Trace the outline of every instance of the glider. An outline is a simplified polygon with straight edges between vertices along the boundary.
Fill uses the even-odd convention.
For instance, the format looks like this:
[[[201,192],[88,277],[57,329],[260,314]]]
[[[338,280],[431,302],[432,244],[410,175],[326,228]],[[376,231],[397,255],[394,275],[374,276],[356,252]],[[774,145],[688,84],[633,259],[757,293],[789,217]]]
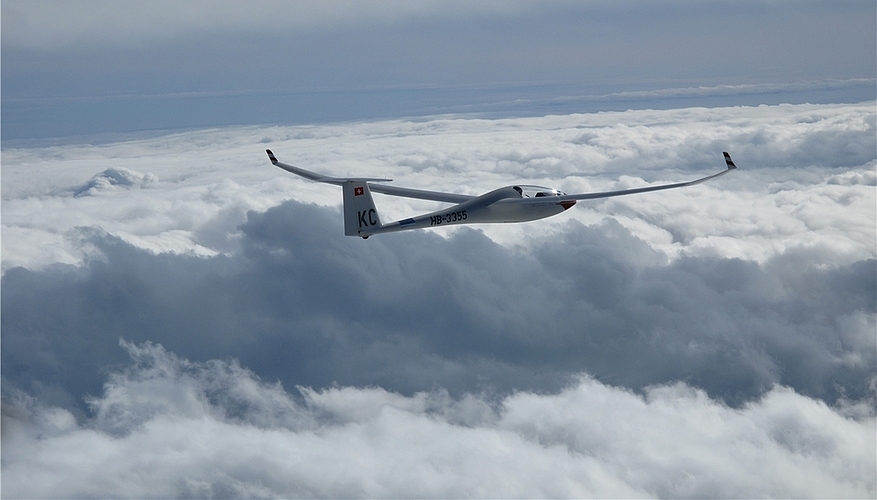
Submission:
[[[558,214],[574,206],[578,200],[604,198],[691,186],[723,175],[737,168],[727,151],[723,153],[727,168],[721,172],[690,181],[605,192],[566,194],[553,188],[525,185],[515,185],[499,188],[478,196],[413,189],[382,184],[392,179],[331,177],[280,162],[270,150],[265,150],[272,164],[287,171],[313,181],[342,186],[345,235],[366,238],[375,234],[440,226],[480,223],[510,223],[537,220]],[[389,223],[382,223],[372,199],[372,192],[396,196],[450,203],[455,205],[441,210]]]

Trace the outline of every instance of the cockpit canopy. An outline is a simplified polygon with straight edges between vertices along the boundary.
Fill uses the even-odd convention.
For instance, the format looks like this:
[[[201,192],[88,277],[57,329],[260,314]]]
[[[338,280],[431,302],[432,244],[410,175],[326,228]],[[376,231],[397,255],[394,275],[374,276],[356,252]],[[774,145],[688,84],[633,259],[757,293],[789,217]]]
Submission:
[[[552,196],[561,196],[566,194],[554,188],[531,185],[517,185],[512,187],[516,191],[524,198],[532,198]]]

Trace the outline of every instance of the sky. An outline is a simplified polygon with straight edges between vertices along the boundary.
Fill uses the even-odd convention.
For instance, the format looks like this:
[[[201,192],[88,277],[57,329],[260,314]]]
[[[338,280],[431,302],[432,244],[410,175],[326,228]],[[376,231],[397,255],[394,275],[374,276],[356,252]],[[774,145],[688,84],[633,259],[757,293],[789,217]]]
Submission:
[[[872,1],[558,1],[554,2],[510,1],[450,2],[428,1],[323,2],[266,0],[255,3],[233,1],[147,2],[10,0],[2,4],[2,140],[89,136],[146,130],[250,124],[292,124],[476,112],[494,116],[519,116],[639,108],[796,103],[861,102],[874,99],[877,64],[875,9]]]
[[[874,2],[386,2],[212,3],[2,2],[2,359],[2,495],[6,497],[697,497],[875,497],[877,482],[877,121]],[[479,225],[354,238],[344,237],[338,188],[297,178],[269,164],[266,147],[282,161],[330,175],[388,177],[398,186],[476,194],[517,182],[585,193],[691,179],[725,169],[721,151],[730,151],[740,169],[708,183],[679,190],[584,202],[556,217],[524,224]],[[436,203],[374,195],[383,221],[435,210]]]

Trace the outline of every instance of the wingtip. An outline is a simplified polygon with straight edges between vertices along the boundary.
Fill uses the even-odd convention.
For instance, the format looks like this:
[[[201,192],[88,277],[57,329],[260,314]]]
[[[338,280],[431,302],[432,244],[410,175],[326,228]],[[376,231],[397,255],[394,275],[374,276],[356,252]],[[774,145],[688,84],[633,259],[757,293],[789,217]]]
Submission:
[[[266,152],[272,164],[276,164],[278,161],[271,150],[270,149],[266,149]]]
[[[736,169],[737,167],[731,158],[728,152],[723,152],[723,155],[728,169]]]

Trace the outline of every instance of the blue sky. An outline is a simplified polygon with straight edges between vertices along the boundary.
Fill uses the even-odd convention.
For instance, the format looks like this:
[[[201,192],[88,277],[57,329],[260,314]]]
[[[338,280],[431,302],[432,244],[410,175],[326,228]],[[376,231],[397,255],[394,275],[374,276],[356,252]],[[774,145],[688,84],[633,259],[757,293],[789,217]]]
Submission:
[[[877,109],[875,99],[875,10],[874,1],[336,2],[49,2],[4,0],[2,10],[2,496],[11,498],[306,497],[754,498],[763,497],[873,498],[877,489]],[[580,202],[560,215],[531,223],[448,227],[359,238],[344,237],[338,187],[306,181],[270,165],[266,147],[283,161],[332,176],[392,178],[400,186],[475,195],[514,183],[552,186],[571,194],[690,180],[725,168],[722,151],[730,151],[739,168],[729,175],[683,189]],[[432,202],[375,195],[382,220],[397,220],[439,208]]]
[[[607,2],[337,2],[328,7],[321,2],[189,2],[185,3],[9,1],[3,3],[2,56],[3,140],[253,123],[306,123],[457,112],[529,115],[685,105],[777,104],[783,102],[859,102],[875,98],[875,5],[869,1]],[[702,88],[668,96],[648,91]]]

